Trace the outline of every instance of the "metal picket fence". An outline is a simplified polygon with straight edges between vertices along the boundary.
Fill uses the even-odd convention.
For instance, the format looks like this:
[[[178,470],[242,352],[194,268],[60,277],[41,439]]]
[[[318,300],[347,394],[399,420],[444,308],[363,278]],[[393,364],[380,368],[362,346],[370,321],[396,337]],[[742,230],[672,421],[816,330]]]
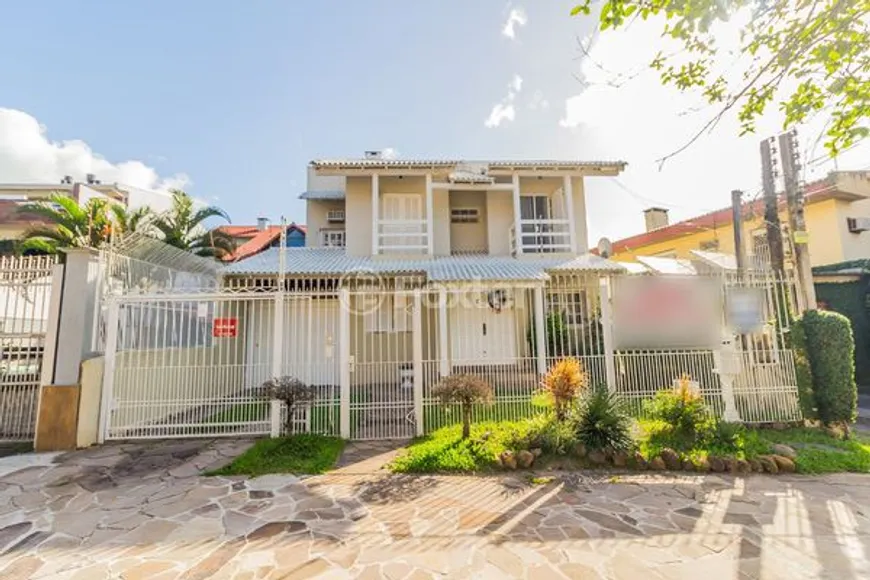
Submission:
[[[42,364],[49,313],[54,267],[57,262],[56,256],[2,256],[0,260],[0,442],[32,440],[34,436],[39,390],[42,372]]]

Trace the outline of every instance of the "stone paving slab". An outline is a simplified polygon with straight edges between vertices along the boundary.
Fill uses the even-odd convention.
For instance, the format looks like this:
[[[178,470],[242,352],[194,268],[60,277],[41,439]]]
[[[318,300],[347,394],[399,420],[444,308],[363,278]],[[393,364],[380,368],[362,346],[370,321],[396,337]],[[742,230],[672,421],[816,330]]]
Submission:
[[[251,441],[210,440],[111,445],[62,455],[54,463],[28,462],[0,478],[0,578],[138,579],[416,578],[701,578],[705,580],[765,578],[870,578],[870,478],[859,474],[810,478],[797,476],[736,478],[707,475],[661,475],[557,474],[549,484],[533,485],[521,475],[466,477],[389,475],[379,468],[388,449],[369,445],[345,455],[341,469],[323,476],[299,478],[287,474],[253,478],[200,476],[201,470],[243,452]]]

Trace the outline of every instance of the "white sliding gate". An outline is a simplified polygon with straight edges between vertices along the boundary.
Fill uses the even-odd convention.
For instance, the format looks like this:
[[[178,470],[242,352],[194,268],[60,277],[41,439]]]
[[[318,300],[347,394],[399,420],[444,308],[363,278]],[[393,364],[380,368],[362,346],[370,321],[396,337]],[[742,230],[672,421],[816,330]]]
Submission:
[[[57,261],[57,256],[27,256],[19,257],[5,256],[0,258],[0,442],[33,440],[35,425],[53,277],[53,269]]]
[[[331,434],[338,430],[338,370],[335,346],[338,315],[337,296],[310,294],[295,296],[263,293],[186,295],[182,296],[123,296],[110,299],[101,419],[105,439],[225,436],[244,434],[268,434],[273,432],[270,401],[260,386],[270,377],[293,376],[316,388],[318,398],[311,407],[294,415],[294,430],[311,430]]]

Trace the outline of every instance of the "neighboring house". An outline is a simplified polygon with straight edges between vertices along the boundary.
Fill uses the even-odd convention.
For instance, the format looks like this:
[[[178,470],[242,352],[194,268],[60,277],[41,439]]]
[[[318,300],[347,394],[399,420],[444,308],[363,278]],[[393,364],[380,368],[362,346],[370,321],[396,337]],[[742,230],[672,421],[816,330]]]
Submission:
[[[0,184],[0,253],[11,253],[15,243],[28,228],[34,225],[50,225],[41,217],[27,214],[20,209],[24,204],[47,199],[56,193],[67,195],[82,204],[95,197],[102,197],[126,205],[128,200],[128,190],[117,184],[104,184],[95,179],[93,175],[89,175],[85,183],[74,182],[71,177],[66,177],[59,183],[50,184],[44,183],[34,183]]]
[[[824,179],[806,185],[805,221],[809,235],[809,251],[813,267],[870,257],[870,172],[856,171],[839,171],[831,173]],[[639,256],[692,259],[692,251],[709,251],[734,255],[734,234],[731,208],[730,207],[669,224],[667,209],[653,208],[645,209],[646,232],[613,242],[612,259],[619,261],[636,261]],[[743,205],[745,248],[752,263],[762,265],[769,260],[763,216],[765,207],[761,199]],[[786,229],[788,222],[785,207],[780,207],[780,221]]]
[[[236,244],[235,252],[224,257],[224,261],[236,261],[245,259],[257,254],[269,248],[279,246],[281,237],[281,226],[269,226],[265,218],[258,218],[258,225],[232,225],[222,226],[217,229],[231,236]],[[306,226],[293,223],[286,226],[286,247],[305,247],[307,230]]]

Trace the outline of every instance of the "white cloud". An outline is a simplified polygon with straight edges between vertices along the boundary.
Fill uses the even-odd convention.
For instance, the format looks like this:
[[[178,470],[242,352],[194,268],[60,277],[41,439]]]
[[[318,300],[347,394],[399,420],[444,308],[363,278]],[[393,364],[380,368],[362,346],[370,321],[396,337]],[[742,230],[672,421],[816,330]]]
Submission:
[[[558,123],[568,131],[572,141],[565,154],[590,159],[623,159],[630,163],[625,173],[618,178],[623,187],[609,179],[589,179],[586,187],[590,237],[593,242],[603,235],[616,239],[643,231],[642,209],[654,205],[669,207],[671,222],[729,205],[729,190],[742,188],[750,198],[760,191],[759,141],[763,138],[781,133],[782,117],[775,105],[759,122],[756,134],[739,137],[739,123],[734,114],[725,115],[712,134],[705,133],[681,154],[668,160],[660,170],[657,160],[684,145],[716,112],[696,96],[679,93],[675,88],[662,86],[657,73],[648,68],[650,55],[661,50],[668,54],[673,47],[660,35],[662,23],[636,21],[627,32],[610,31],[599,37],[580,66],[585,87],[564,100],[564,113]],[[812,124],[799,130],[801,150],[811,159],[824,154],[821,144],[813,149],[820,127]],[[839,160],[839,169],[859,169],[866,166],[870,147],[869,142],[849,152]],[[719,46],[734,46],[739,27],[733,20],[716,33]],[[817,179],[834,168],[831,162],[808,168],[805,179]]]
[[[166,196],[160,194],[173,188],[184,188],[191,183],[185,174],[162,176],[153,168],[138,160],[130,160],[113,163],[96,153],[82,140],[72,140],[57,142],[49,140],[46,129],[32,116],[20,110],[0,108],[0,181],[8,183],[55,183],[68,174],[78,181],[83,181],[88,173],[94,174],[104,183],[117,183],[134,188],[138,193],[131,197],[131,205],[151,204],[161,206]]]
[[[530,101],[528,105],[529,109],[534,110],[543,110],[548,109],[550,105],[549,101],[545,97],[543,92],[539,89],[534,92]]]
[[[503,121],[513,121],[516,115],[516,111],[513,104],[517,95],[522,89],[523,80],[520,75],[515,74],[508,86],[508,91],[506,96],[500,101],[494,104],[487,119],[484,122],[484,126],[488,128],[494,128],[500,126]]]
[[[488,128],[498,127],[503,121],[513,121],[515,118],[515,109],[513,104],[500,103],[496,103],[493,107],[488,118],[485,120],[484,125]]]
[[[527,17],[525,11],[521,8],[515,8],[510,10],[507,20],[502,29],[502,34],[512,40],[516,38],[516,27],[521,27],[527,25]]]

